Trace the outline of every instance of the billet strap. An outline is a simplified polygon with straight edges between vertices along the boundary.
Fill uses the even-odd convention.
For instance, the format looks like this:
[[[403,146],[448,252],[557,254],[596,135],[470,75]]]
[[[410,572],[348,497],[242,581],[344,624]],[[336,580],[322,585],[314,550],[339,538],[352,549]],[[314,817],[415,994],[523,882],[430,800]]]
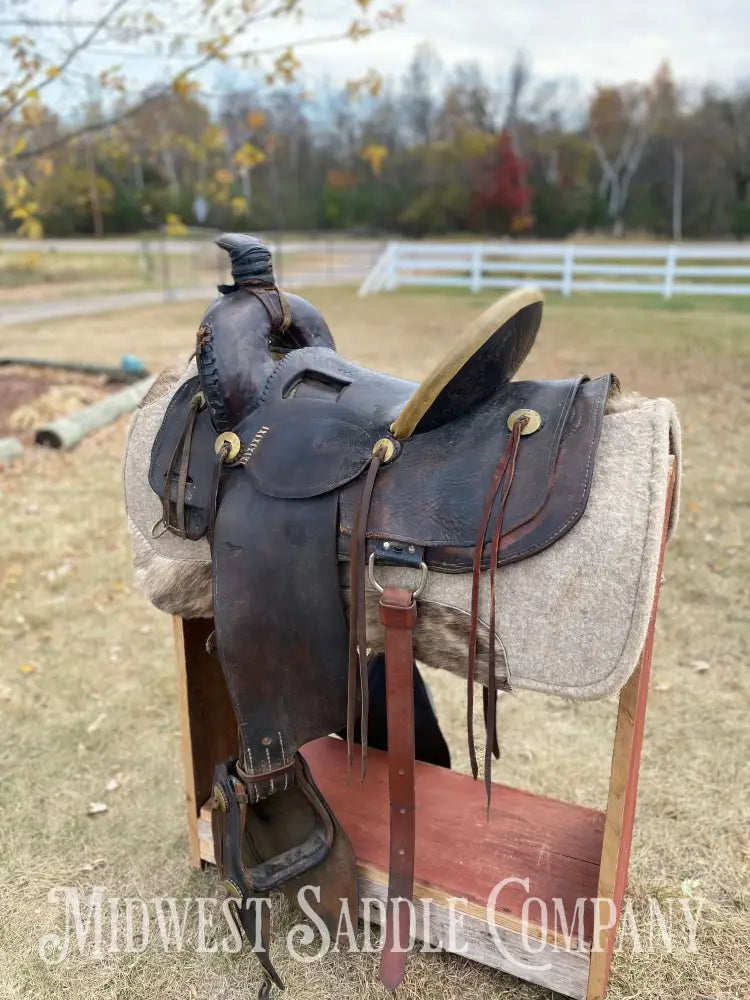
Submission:
[[[413,632],[418,616],[413,590],[386,585],[379,601],[380,618],[385,630],[386,687],[390,813],[390,849],[388,895],[384,943],[380,965],[380,979],[387,988],[393,990],[401,983],[404,975],[410,935],[411,905],[413,890],[415,846],[415,747],[413,669]]]

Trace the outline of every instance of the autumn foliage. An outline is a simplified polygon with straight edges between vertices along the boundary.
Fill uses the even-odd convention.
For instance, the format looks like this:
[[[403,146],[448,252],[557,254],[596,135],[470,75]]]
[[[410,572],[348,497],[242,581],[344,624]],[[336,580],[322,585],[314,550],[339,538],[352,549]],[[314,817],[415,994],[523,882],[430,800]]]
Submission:
[[[499,229],[512,232],[522,232],[532,227],[533,221],[531,212],[532,192],[527,180],[529,167],[529,162],[515,153],[512,140],[507,130],[503,130],[490,153],[475,163],[472,170],[474,185],[472,200],[472,209],[479,221],[484,220],[486,228]]]

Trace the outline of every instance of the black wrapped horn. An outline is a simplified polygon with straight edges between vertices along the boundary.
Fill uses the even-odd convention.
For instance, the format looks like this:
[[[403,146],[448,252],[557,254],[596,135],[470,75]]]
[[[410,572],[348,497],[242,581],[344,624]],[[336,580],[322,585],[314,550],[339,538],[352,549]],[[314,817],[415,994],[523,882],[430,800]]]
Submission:
[[[225,234],[216,239],[216,244],[229,253],[234,284],[218,286],[222,296],[205,313],[198,332],[196,356],[201,385],[217,432],[230,430],[259,405],[261,392],[278,359],[290,351],[309,346],[322,346],[335,350],[335,344],[328,326],[319,311],[303,298],[281,292],[275,284],[271,252],[257,237],[241,234]]]

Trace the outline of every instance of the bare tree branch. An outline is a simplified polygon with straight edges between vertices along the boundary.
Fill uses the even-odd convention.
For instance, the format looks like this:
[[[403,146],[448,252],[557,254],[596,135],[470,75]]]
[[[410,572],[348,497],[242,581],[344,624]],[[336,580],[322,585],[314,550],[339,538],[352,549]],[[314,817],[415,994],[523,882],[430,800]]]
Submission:
[[[104,29],[117,11],[125,5],[129,0],[116,0],[113,4],[97,22],[88,34],[78,43],[71,48],[53,76],[49,76],[21,94],[6,108],[0,111],[0,122],[4,121],[28,99],[30,91],[41,91],[66,70],[79,54],[87,48],[98,34]]]

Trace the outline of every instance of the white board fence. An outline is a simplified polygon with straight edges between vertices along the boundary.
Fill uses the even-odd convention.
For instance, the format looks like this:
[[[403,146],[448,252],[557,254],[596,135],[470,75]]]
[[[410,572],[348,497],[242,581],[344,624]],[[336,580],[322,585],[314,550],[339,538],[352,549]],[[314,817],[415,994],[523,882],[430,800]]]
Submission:
[[[694,244],[590,245],[566,243],[465,243],[425,243],[390,242],[359,289],[360,296],[400,288],[433,286],[465,288],[475,292],[490,288],[506,288],[529,282],[569,297],[574,292],[655,293],[667,298],[680,294],[701,295],[750,295],[750,244]]]

